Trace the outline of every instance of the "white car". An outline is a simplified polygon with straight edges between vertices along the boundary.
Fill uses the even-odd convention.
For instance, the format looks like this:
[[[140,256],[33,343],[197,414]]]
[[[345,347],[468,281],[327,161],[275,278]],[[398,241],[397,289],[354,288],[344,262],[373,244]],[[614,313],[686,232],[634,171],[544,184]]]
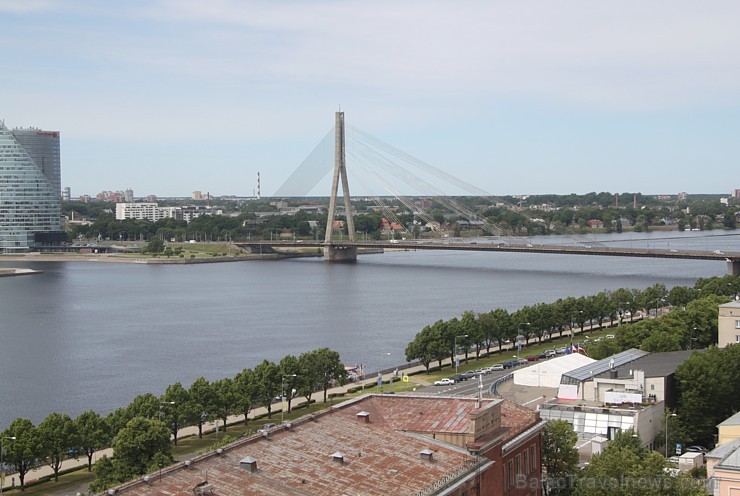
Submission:
[[[434,382],[434,385],[437,386],[454,385],[455,381],[449,378],[445,378]]]
[[[504,365],[500,363],[496,364],[495,364],[489,367],[491,371],[503,371],[504,369]]]

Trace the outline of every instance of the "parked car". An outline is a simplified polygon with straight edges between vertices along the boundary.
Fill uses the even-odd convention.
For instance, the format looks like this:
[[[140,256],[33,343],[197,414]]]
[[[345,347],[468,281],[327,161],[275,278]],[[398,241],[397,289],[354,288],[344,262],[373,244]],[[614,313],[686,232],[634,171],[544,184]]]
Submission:
[[[276,424],[272,423],[266,423],[260,429],[259,428],[257,432],[261,433],[268,432],[272,429],[276,427]]]
[[[489,367],[491,371],[501,371],[505,369],[504,364],[498,363],[500,364],[495,364],[490,367]]]
[[[705,447],[698,445],[693,445],[695,446],[690,446],[686,448],[685,452],[694,452],[706,454],[709,450]]]
[[[609,334],[604,337],[607,339],[615,339],[615,335],[613,334]]]
[[[550,358],[556,356],[557,354],[556,350],[552,349],[548,350],[546,350],[545,349],[544,354],[546,358]]]
[[[480,375],[481,375],[481,373],[477,371],[473,370],[469,370],[465,372],[461,375],[468,377],[466,378],[474,378]]]
[[[451,378],[454,382],[459,382],[470,379],[468,377],[463,374],[459,374],[454,376]]]
[[[444,378],[442,379],[434,382],[434,386],[439,386],[454,385],[455,383],[454,379],[448,378]]]
[[[513,361],[507,361],[502,364],[505,369],[512,368],[518,365],[518,363],[519,362],[511,360]]]
[[[526,357],[526,361],[529,362],[537,361],[541,358],[537,355],[530,355]]]
[[[558,355],[567,353],[566,352],[566,347],[560,347],[555,350]]]
[[[524,358],[520,358],[517,360],[517,364],[520,365],[524,365],[528,363],[528,360]]]

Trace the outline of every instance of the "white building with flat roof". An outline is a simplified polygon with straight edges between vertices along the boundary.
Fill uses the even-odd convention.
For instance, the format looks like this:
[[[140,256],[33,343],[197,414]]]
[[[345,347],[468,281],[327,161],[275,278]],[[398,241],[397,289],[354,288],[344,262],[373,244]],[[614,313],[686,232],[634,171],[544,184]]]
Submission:
[[[153,222],[165,217],[167,217],[158,206],[156,203],[116,203],[116,220],[135,219],[142,219],[149,220]]]

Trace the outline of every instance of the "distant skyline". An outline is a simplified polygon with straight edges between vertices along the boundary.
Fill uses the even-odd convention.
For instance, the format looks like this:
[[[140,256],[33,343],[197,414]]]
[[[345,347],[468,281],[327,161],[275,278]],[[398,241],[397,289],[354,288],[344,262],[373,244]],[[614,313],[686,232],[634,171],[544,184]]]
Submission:
[[[719,0],[709,3],[680,0],[600,2],[534,0],[527,2],[483,1],[313,1],[165,0],[109,2],[86,0],[0,0],[0,40],[5,49],[0,62],[0,117],[9,128],[32,126],[61,132],[62,186],[70,186],[73,196],[131,188],[136,195],[189,196],[195,189],[215,195],[251,196],[261,171],[263,196],[271,196],[326,135],[340,106],[351,125],[495,195],[640,191],[645,194],[728,193],[740,187],[740,2]],[[328,196],[327,179],[311,195]],[[352,182],[352,195],[369,194]]]

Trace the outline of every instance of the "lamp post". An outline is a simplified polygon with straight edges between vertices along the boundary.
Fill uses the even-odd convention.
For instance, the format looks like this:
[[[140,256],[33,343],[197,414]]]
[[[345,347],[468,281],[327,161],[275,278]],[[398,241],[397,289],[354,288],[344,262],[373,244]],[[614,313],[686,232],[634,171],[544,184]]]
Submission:
[[[699,330],[695,326],[692,330],[689,345],[689,350],[692,350],[693,348],[693,341],[697,340],[694,337],[694,332]]]
[[[163,414],[162,406],[165,405],[175,405],[175,402],[173,401],[163,401],[165,402],[160,402],[159,407],[159,414],[158,416],[160,421],[162,420]]]
[[[668,457],[668,432],[669,426],[668,421],[670,417],[677,417],[677,414],[673,413],[667,413],[666,415],[665,428],[666,433],[665,434],[665,454],[666,460]]]
[[[284,421],[284,411],[286,407],[285,386],[285,377],[296,377],[296,374],[283,374],[281,382],[281,419],[281,426]]]
[[[468,338],[468,334],[464,334],[466,335],[455,336],[454,339],[453,358],[455,362],[455,370],[456,376],[458,373],[458,367],[457,350],[457,346],[456,342],[458,337],[464,338]]]
[[[523,332],[522,326],[531,326],[530,322],[524,322],[519,324],[518,323],[517,331],[517,335],[516,339],[517,343],[517,354],[521,356],[521,340],[519,339],[519,335],[521,335],[522,330]],[[525,342],[528,342],[528,336],[525,337]]]
[[[4,449],[2,445],[2,441],[6,439],[9,440],[16,440],[16,436],[3,436],[0,440],[0,494],[2,494],[3,490],[5,471],[3,460],[3,455]]]

